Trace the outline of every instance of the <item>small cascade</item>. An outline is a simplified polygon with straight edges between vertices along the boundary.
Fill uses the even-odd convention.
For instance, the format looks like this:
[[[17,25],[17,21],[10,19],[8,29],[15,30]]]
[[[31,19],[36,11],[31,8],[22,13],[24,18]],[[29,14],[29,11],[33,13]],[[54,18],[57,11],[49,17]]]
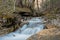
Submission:
[[[28,20],[28,24],[23,25],[22,28],[20,28],[14,32],[8,34],[4,36],[0,37],[0,40],[25,40],[30,37],[30,36],[35,34],[40,31],[44,29],[43,19],[39,18],[32,18],[29,22]]]

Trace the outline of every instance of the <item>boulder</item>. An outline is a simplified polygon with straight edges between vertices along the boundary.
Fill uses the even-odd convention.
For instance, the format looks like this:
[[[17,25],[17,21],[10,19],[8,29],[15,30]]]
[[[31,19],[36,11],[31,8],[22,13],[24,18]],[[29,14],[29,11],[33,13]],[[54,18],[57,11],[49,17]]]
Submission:
[[[50,28],[52,29],[47,29],[43,30],[40,32],[34,35],[27,39],[28,40],[60,40],[60,30],[56,28]]]
[[[51,24],[46,24],[46,28],[48,29],[52,28],[56,28],[56,26]]]

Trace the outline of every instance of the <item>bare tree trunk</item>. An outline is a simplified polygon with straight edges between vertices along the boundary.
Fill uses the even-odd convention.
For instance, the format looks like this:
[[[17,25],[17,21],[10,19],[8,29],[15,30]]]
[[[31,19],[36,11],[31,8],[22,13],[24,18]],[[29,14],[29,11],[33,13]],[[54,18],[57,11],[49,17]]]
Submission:
[[[37,1],[37,8],[39,11],[39,7],[38,0]]]

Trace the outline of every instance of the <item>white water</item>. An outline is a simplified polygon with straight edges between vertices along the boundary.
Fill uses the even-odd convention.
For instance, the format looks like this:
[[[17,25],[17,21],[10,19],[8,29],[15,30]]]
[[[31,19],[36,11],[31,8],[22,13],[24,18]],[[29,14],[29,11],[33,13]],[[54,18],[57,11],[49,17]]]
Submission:
[[[10,33],[2,37],[0,37],[0,40],[25,40],[31,36],[31,35],[35,34],[40,31],[43,30],[44,26],[44,24],[42,24],[43,20],[38,18],[32,18],[29,22],[29,24],[27,24],[23,25],[23,27],[18,29],[17,31]]]

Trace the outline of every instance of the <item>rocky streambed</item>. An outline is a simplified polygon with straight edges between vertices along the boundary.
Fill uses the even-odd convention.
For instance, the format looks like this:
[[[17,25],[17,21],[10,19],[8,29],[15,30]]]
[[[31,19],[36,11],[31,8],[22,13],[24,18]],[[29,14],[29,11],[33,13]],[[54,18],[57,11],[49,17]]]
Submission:
[[[57,24],[59,24],[60,22],[58,22],[59,20],[56,20],[54,19],[54,20],[50,20],[50,23],[49,20],[48,21],[47,20],[44,21],[44,18],[41,18],[41,17],[35,17],[35,18],[32,18],[28,20],[21,20],[22,24],[21,24],[21,27],[18,28],[18,29],[13,32],[7,34],[7,32],[6,32],[8,29],[6,31],[4,30],[5,33],[6,33],[6,35],[0,36],[0,40],[60,40],[60,28],[59,25],[57,25]],[[10,29],[10,32],[12,29]],[[55,21],[57,22],[55,23]],[[1,34],[3,34],[2,32]],[[54,24],[56,24],[54,25]],[[46,21],[47,21],[47,22]],[[46,22],[46,23],[45,23]],[[56,25],[57,25],[57,26]]]
[[[44,29],[44,23],[42,18],[32,18],[32,19],[28,21],[28,23],[24,25],[20,28],[14,32],[12,32],[3,36],[0,36],[0,40],[28,40],[26,39],[33,35]]]

